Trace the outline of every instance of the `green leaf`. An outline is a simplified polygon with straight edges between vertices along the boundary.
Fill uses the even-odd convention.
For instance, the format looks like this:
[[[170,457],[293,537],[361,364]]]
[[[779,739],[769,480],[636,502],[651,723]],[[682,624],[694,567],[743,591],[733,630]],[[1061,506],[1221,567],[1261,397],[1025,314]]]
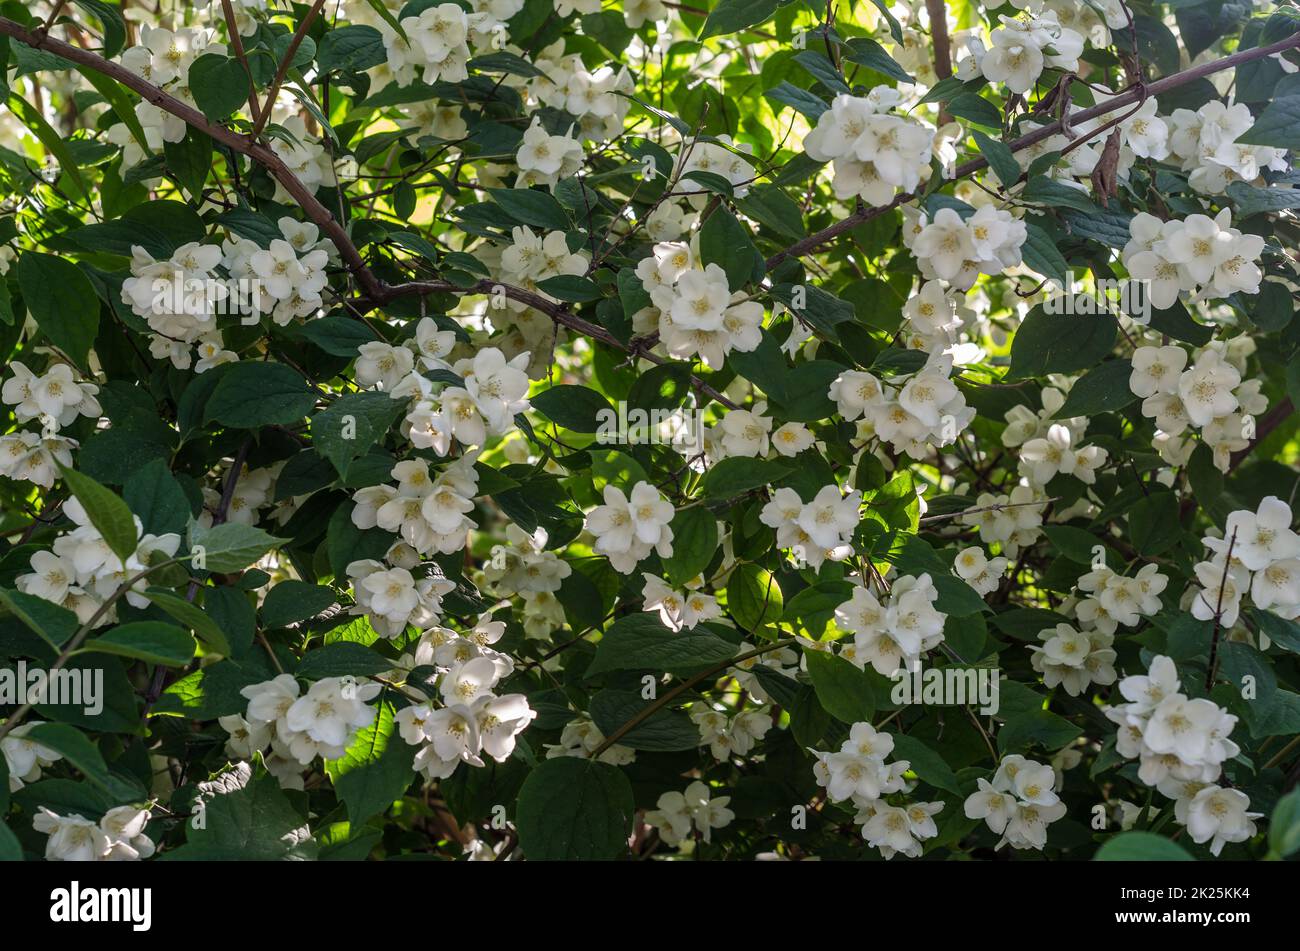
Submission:
[[[1001,129],[1003,123],[1001,114],[998,108],[986,99],[973,92],[963,92],[951,100],[947,105],[947,111],[954,116],[996,130]]]
[[[734,292],[741,290],[754,275],[757,250],[753,245],[747,230],[731,213],[722,208],[717,208],[704,223],[699,232],[699,244],[701,260],[705,265],[717,264],[725,271],[730,289]]]
[[[123,122],[137,143],[147,155],[151,150],[141,124],[135,113],[133,101],[116,81],[86,66],[77,66],[78,71],[105,100],[119,119]]]
[[[860,722],[870,722],[875,710],[875,698],[872,686],[867,674],[845,659],[827,651],[805,649],[804,656],[818,701],[827,712],[840,721],[850,725]]]
[[[143,593],[149,601],[189,628],[212,649],[224,655],[229,655],[231,651],[226,635],[218,623],[201,608],[169,591],[160,589],[150,589]]]
[[[516,820],[520,846],[527,857],[535,861],[560,860],[610,860],[626,855],[635,807],[631,786],[620,769],[601,762],[570,757],[559,757],[543,761],[528,776],[518,794]]]
[[[1078,372],[1096,365],[1112,351],[1118,331],[1118,322],[1111,314],[1085,316],[1050,315],[1039,305],[1030,310],[1016,332],[1011,345],[1009,379],[1058,373]]]
[[[179,483],[173,475],[165,462],[160,459],[153,459],[138,469],[124,485],[123,497],[130,510],[141,519],[144,532],[159,535],[169,533],[183,534],[191,514],[190,503]]]
[[[350,72],[360,72],[385,62],[387,58],[382,35],[375,27],[363,25],[350,25],[327,30],[317,48],[316,61],[321,73],[333,71]]]
[[[208,785],[212,793],[204,799],[204,822],[200,825],[185,823],[186,844],[163,854],[163,859],[181,861],[242,861],[299,860],[315,858],[318,846],[308,833],[307,821],[294,810],[277,780],[259,765],[255,774],[250,776],[236,768],[221,774]]]
[[[566,231],[572,226],[568,216],[558,201],[549,192],[520,188],[497,188],[487,190],[492,199],[513,219],[518,223],[553,231]]]
[[[22,623],[57,650],[73,636],[80,623],[75,613],[61,606],[36,596],[17,591],[0,588],[0,602]]]
[[[894,740],[893,760],[907,760],[913,772],[922,780],[937,788],[960,796],[963,792],[957,777],[942,757],[916,738],[905,734],[895,734]]]
[[[14,834],[4,822],[0,820],[0,862],[11,862],[22,861],[24,857],[21,845]],[[7,774],[0,777],[8,782]],[[8,772],[1,769],[0,772]]]
[[[764,92],[764,97],[774,102],[790,106],[814,123],[830,106],[823,100],[813,93],[795,86],[785,80]]]
[[[207,134],[189,126],[184,139],[179,142],[164,142],[164,159],[172,178],[185,189],[196,204],[200,201],[205,183],[212,166],[213,142]]]
[[[737,208],[747,216],[772,229],[789,239],[796,240],[804,235],[803,216],[801,207],[781,189],[770,184],[758,184],[750,189],[749,193],[736,201]]]
[[[363,344],[376,341],[376,336],[362,321],[342,316],[327,316],[307,322],[302,328],[301,332],[310,342],[330,355],[351,358],[356,357],[359,347]],[[236,231],[245,237],[250,236],[241,231]]]
[[[1293,653],[1300,654],[1300,625],[1297,621],[1284,619],[1270,611],[1253,609],[1251,613],[1259,627],[1275,645]]]
[[[784,608],[784,600],[779,584],[772,573],[754,563],[740,564],[733,570],[726,587],[727,609],[742,630],[755,631],[767,624],[773,624],[781,618]]]
[[[618,745],[633,749],[658,752],[693,750],[701,745],[700,730],[683,711],[660,709],[619,738]],[[653,700],[644,699],[638,690],[603,689],[592,695],[588,711],[593,721],[605,736],[611,735],[634,717],[638,716]]]
[[[1295,83],[1284,80],[1275,91],[1275,98],[1267,104],[1250,129],[1236,139],[1240,144],[1266,145],[1284,149],[1300,149],[1300,94]]]
[[[78,267],[67,260],[49,254],[27,251],[19,256],[15,271],[24,302],[31,316],[52,343],[84,368],[99,325],[100,304],[90,281]]]
[[[1131,391],[1128,382],[1132,372],[1131,359],[1108,360],[1084,374],[1070,389],[1063,404],[1054,415],[1052,419],[1067,419],[1080,416],[1090,417],[1124,408],[1138,399]]]
[[[735,33],[760,24],[772,17],[779,7],[778,0],[720,0],[717,6],[710,11],[699,36],[700,40],[720,35]]]
[[[64,724],[44,722],[32,725],[25,733],[25,738],[59,753],[74,767],[83,774],[90,783],[122,801],[128,801],[136,797],[143,798],[145,793],[123,779],[110,773],[100,751],[85,734],[75,728]]]
[[[718,543],[717,518],[702,506],[682,508],[676,513],[670,525],[673,535],[673,556],[663,560],[665,578],[675,585],[683,585],[702,573],[708,566],[716,551]]]
[[[90,204],[90,192],[80,172],[78,164],[64,139],[51,127],[38,110],[18,95],[12,93],[8,99],[9,108],[23,121],[50,154],[57,160],[60,171],[66,177],[75,198]],[[59,57],[54,57],[70,68],[73,64]],[[30,49],[21,45],[13,49]]]
[[[1067,283],[1069,266],[1058,248],[1057,243],[1041,226],[1033,223],[1026,224],[1027,237],[1022,247],[1023,258],[1025,265],[1045,277],[1057,281],[1062,287]]]
[[[358,732],[342,759],[326,761],[325,768],[338,795],[345,805],[352,825],[359,826],[373,816],[384,812],[403,794],[414,778],[414,760],[416,748],[408,745],[396,732],[394,726],[394,709],[391,703],[384,702],[379,705],[376,722]]]
[[[316,402],[316,396],[302,376],[283,363],[240,361],[224,373],[208,400],[206,410],[208,418],[231,428],[252,429],[270,425],[287,425],[298,422],[310,413]]]
[[[393,663],[369,648],[355,642],[341,641],[312,649],[306,653],[296,672],[298,676],[310,680],[346,676],[373,676],[392,669]]]
[[[1003,186],[1009,187],[1015,184],[1021,175],[1021,169],[1010,148],[1003,142],[993,139],[981,131],[975,130],[971,134],[984,158],[985,158]]]
[[[537,282],[537,289],[561,301],[578,303],[594,301],[602,298],[604,294],[600,287],[590,279],[575,275],[558,275]]]
[[[119,625],[100,635],[87,641],[81,650],[85,652],[108,653],[173,667],[185,666],[193,657],[195,650],[195,639],[184,629],[168,623],[153,621],[140,621]]]
[[[558,425],[575,432],[584,433],[608,432],[608,427],[617,420],[617,415],[604,396],[585,386],[561,384],[539,392],[530,398],[531,407],[540,412]]]
[[[1000,753],[1026,753],[1031,746],[1040,746],[1049,752],[1054,752],[1072,741],[1082,733],[1082,729],[1070,721],[1044,710],[1033,710],[1010,717],[996,735]]]
[[[847,61],[863,65],[882,73],[903,83],[915,83],[915,78],[906,72],[886,51],[879,43],[868,37],[854,37],[847,40],[843,57]]]
[[[190,66],[188,77],[190,91],[200,110],[210,119],[217,122],[225,120],[249,99],[249,79],[240,63],[236,60],[219,54],[205,53],[197,58]]]
[[[714,665],[735,656],[736,646],[723,640],[702,627],[674,632],[663,625],[657,614],[641,612],[618,619],[605,632],[597,647],[595,656],[586,672],[588,677],[617,670],[650,670],[659,673],[676,673],[691,672]]]
[[[295,622],[314,617],[337,602],[337,594],[330,588],[295,580],[286,580],[280,582],[270,589],[263,602],[261,611],[264,624],[269,628],[283,627]]]
[[[1103,844],[1094,857],[1094,861],[1194,861],[1193,856],[1177,843],[1163,836],[1145,831],[1135,830],[1121,833]]]
[[[1300,789],[1294,789],[1278,801],[1269,822],[1269,842],[1270,852],[1278,857],[1285,858],[1300,849]]]
[[[84,509],[93,527],[102,535],[112,551],[124,561],[135,553],[138,540],[133,514],[126,503],[114,493],[82,473],[60,466],[60,473],[65,483]]]
[[[226,523],[206,529],[195,523],[190,530],[190,549],[196,561],[200,560],[197,548],[202,547],[202,565],[194,564],[195,569],[219,573],[234,572],[246,567],[256,561],[273,548],[281,544],[281,540],[258,528],[238,523]]]
[[[715,463],[705,474],[702,481],[703,494],[707,498],[717,499],[730,498],[759,487],[775,483],[791,471],[786,465],[765,460],[737,457],[729,457]]]
[[[97,19],[102,29],[103,46],[102,55],[107,59],[114,59],[122,50],[126,41],[127,33],[125,20],[120,9],[100,0],[75,0],[76,4]]]
[[[406,407],[403,401],[393,399],[390,394],[383,392],[350,393],[338,398],[325,410],[313,416],[311,423],[313,446],[319,454],[329,460],[342,477],[346,477],[353,461],[368,452],[376,443],[380,442]]]
[[[1162,554],[1176,544],[1182,533],[1179,517],[1179,504],[1176,494],[1170,491],[1160,491],[1141,498],[1128,510],[1127,517],[1130,539],[1141,555],[1152,557]]]

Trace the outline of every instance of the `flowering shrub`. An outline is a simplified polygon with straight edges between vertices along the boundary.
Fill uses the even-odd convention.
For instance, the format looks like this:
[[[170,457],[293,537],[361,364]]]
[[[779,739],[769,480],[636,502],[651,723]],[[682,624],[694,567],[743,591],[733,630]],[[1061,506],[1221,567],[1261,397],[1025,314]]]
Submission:
[[[833,4],[566,0],[223,0],[211,3],[0,2],[0,690],[0,859],[437,857],[478,859],[1282,857],[1300,847],[1300,472],[1297,178],[1300,18],[1294,5],[1045,0]]]

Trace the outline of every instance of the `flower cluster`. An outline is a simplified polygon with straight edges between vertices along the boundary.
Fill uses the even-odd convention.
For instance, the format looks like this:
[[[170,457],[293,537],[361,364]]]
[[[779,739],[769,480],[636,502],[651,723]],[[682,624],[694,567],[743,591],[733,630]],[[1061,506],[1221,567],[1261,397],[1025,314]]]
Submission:
[[[665,580],[648,573],[643,573],[643,611],[656,611],[664,624],[673,631],[690,630],[703,621],[712,620],[720,616],[721,610],[715,598],[700,589],[704,579],[694,579],[686,585],[685,590],[671,586]]]
[[[1217,618],[1224,627],[1232,627],[1239,619],[1242,601],[1248,592],[1254,607],[1291,620],[1300,618],[1300,535],[1291,528],[1292,512],[1289,505],[1275,496],[1266,496],[1259,504],[1256,511],[1238,510],[1229,514],[1225,522],[1223,538],[1206,535],[1202,542],[1213,554],[1209,560],[1198,562],[1193,569],[1198,585],[1189,590],[1191,614],[1202,621]]]
[[[516,155],[516,161],[520,172],[516,185],[522,188],[537,185],[553,187],[560,181],[576,174],[582,166],[585,154],[582,144],[571,135],[572,127],[562,135],[549,133],[539,119],[535,118],[524,134]]]
[[[1155,420],[1157,431],[1154,442],[1162,457],[1173,465],[1185,464],[1197,444],[1186,434],[1191,426],[1199,429],[1202,441],[1211,448],[1216,467],[1227,472],[1234,452],[1247,448],[1255,417],[1267,409],[1267,399],[1261,392],[1261,380],[1242,380],[1243,361],[1221,347],[1210,346],[1194,354],[1190,362],[1187,350],[1172,344],[1158,346],[1140,346],[1134,350],[1129,386],[1131,391],[1142,399],[1142,415]]]
[[[697,356],[709,367],[720,368],[730,351],[749,352],[759,346],[764,309],[760,303],[750,300],[740,291],[732,292],[725,270],[715,263],[704,265],[698,261],[698,254],[688,244],[668,242],[655,245],[652,256],[643,259],[635,269],[653,305],[652,314],[661,342],[669,355],[680,360]]]
[[[888,204],[899,189],[910,192],[918,186],[923,172],[928,171],[933,130],[917,120],[890,114],[889,110],[901,103],[901,95],[891,87],[877,86],[866,96],[839,95],[819,118],[816,126],[804,141],[805,152],[815,161],[833,163],[834,175],[832,185],[836,198],[843,199],[857,197],[873,206]]]
[[[180,536],[173,533],[158,535],[142,533],[140,518],[134,518],[138,541],[135,552],[124,560],[115,553],[90,518],[80,501],[74,497],[64,503],[63,512],[76,527],[56,537],[49,551],[36,551],[29,558],[30,573],[19,575],[14,582],[19,591],[60,605],[74,612],[81,623],[87,623],[99,613],[94,625],[98,627],[115,622],[117,615],[116,604],[98,613],[124,583],[140,574],[157,558],[167,559],[175,556],[180,546]],[[125,593],[125,600],[134,608],[147,608],[150,603],[143,591],[148,585],[147,579],[139,577]]]
[[[939,645],[943,640],[943,628],[947,616],[935,608],[938,593],[929,574],[902,575],[891,582],[883,603],[864,586],[855,587],[849,599],[835,609],[835,624],[843,631],[853,635],[852,645],[841,649],[841,655],[862,669],[869,664],[880,674],[890,676],[901,667],[914,668],[923,653]]]
[[[702,782],[696,781],[690,784],[683,793],[673,791],[665,792],[657,799],[657,809],[645,811],[644,819],[646,823],[658,829],[661,840],[667,845],[675,846],[691,836],[693,830],[698,833],[703,841],[709,842],[711,830],[726,827],[736,816],[727,806],[731,797],[727,796],[713,797],[709,786]]]
[[[96,397],[100,389],[95,383],[77,381],[73,368],[64,363],[54,363],[40,376],[18,361],[14,361],[8,365],[14,374],[0,387],[0,400],[13,407],[15,419],[21,424],[39,418],[48,434],[72,424],[80,415],[98,419],[102,410]]]
[[[553,593],[559,590],[564,580],[572,574],[572,566],[553,551],[546,550],[549,535],[543,527],[530,534],[512,523],[506,527],[507,544],[494,545],[483,571],[485,580],[500,597],[520,594]]]
[[[634,88],[632,77],[626,67],[616,70],[608,65],[590,71],[577,53],[563,54],[563,40],[558,40],[541,50],[534,59],[540,74],[523,81],[531,99],[542,105],[561,110],[578,119],[581,133],[584,138],[597,141],[614,137],[623,129],[623,121],[629,110],[631,99],[627,96]]]
[[[387,55],[387,63],[394,79],[400,85],[409,85],[419,80],[429,85],[440,81],[455,82],[468,78],[467,64],[470,54],[467,42],[470,27],[469,16],[462,7],[454,3],[443,3],[426,7],[416,16],[406,16],[400,22],[401,34],[384,20],[379,25]]]
[[[717,708],[701,703],[692,705],[690,713],[691,720],[699,728],[701,744],[709,746],[713,757],[720,762],[727,762],[733,756],[746,757],[773,726],[772,712],[763,708],[743,710],[729,716],[725,709]]]
[[[844,495],[838,485],[828,485],[820,489],[812,500],[805,503],[797,491],[788,487],[777,488],[760,512],[760,522],[776,531],[776,546],[791,550],[795,560],[818,570],[824,561],[843,561],[852,555],[851,539],[860,521],[862,492],[855,489]]]
[[[901,374],[883,381],[868,371],[845,370],[830,384],[828,395],[846,421],[859,421],[856,436],[860,442],[874,437],[890,444],[896,453],[904,453],[919,459],[927,455],[929,446],[950,446],[969,425],[976,413],[952,380],[953,360],[945,354],[929,354],[924,367],[912,374]]]
[[[1114,635],[1098,629],[1082,632],[1067,623],[1061,623],[1052,628],[1041,630],[1037,635],[1042,644],[1030,646],[1032,668],[1042,675],[1044,685],[1051,688],[1061,685],[1070,696],[1079,696],[1090,684],[1107,685],[1116,680],[1114,665],[1116,654],[1113,648]]]
[[[31,729],[38,725],[37,720],[20,724],[0,740],[0,754],[4,759],[7,770],[9,792],[15,792],[27,785],[40,779],[43,769],[62,759],[62,754],[26,737]]]
[[[1045,68],[1054,67],[1068,73],[1076,71],[1085,43],[1084,37],[1073,30],[1062,26],[1053,10],[1044,10],[1036,15],[1020,18],[1003,15],[999,17],[1001,25],[992,31],[988,51],[975,47],[975,66],[985,78],[993,82],[1004,83],[1009,91],[1023,95],[1031,90]]]
[[[432,664],[438,671],[437,685],[443,705],[435,709],[431,701],[405,707],[395,715],[395,724],[406,743],[419,747],[414,760],[414,768],[430,780],[449,778],[461,762],[483,767],[482,752],[502,763],[513,753],[517,737],[537,715],[523,694],[493,694],[498,682],[515,668],[509,657],[489,647],[504,633],[505,622],[481,621],[467,638],[441,628],[423,634],[415,653],[414,662]]]
[[[1137,214],[1130,223],[1131,238],[1123,250],[1122,257],[1131,277],[1146,282],[1152,305],[1159,309],[1171,308],[1181,292],[1194,292],[1201,297],[1225,297],[1237,292],[1257,294],[1263,276],[1258,261],[1264,247],[1264,239],[1258,235],[1246,234],[1231,226],[1231,210],[1226,208],[1213,218],[1202,214],[1193,214],[1182,220],[1173,219],[1165,221],[1145,212]]]
[[[50,861],[135,861],[149,858],[156,850],[155,843],[144,831],[152,816],[150,809],[141,809],[128,805],[122,805],[108,810],[97,823],[77,814],[60,815],[41,805],[32,821],[35,830],[48,836],[44,857]]]
[[[663,498],[654,486],[644,481],[638,481],[628,495],[614,485],[606,485],[602,494],[604,502],[586,515],[585,528],[596,538],[592,549],[608,558],[616,570],[624,574],[632,574],[638,563],[653,551],[663,558],[672,557],[673,532],[670,524],[675,514],[674,506]]]
[[[1007,495],[996,495],[986,492],[979,495],[974,506],[960,517],[962,524],[977,526],[982,543],[1000,545],[1002,553],[1010,558],[1016,558],[1022,548],[1033,545],[1040,536],[1043,523],[1043,508],[1047,503],[1042,493],[1027,485],[1017,485]]]
[[[606,737],[590,718],[584,716],[566,723],[561,732],[559,743],[545,746],[547,758],[566,757],[589,759],[605,744]],[[596,756],[597,761],[617,766],[630,764],[635,761],[636,751],[630,747],[615,743],[607,746]]]
[[[996,848],[1009,844],[1012,848],[1042,850],[1046,845],[1048,826],[1066,815],[1067,810],[1057,793],[1057,776],[1052,767],[1013,754],[1003,758],[991,782],[982,778],[977,779],[978,789],[964,800],[964,814],[971,819],[982,819],[991,831],[1001,836]]]
[[[1210,843],[1210,852],[1217,856],[1225,843],[1242,842],[1255,834],[1254,814],[1246,811],[1250,801],[1242,791],[1216,786],[1224,762],[1238,755],[1241,749],[1230,738],[1238,718],[1206,698],[1190,699],[1182,692],[1176,665],[1170,658],[1159,654],[1152,659],[1148,674],[1126,677],[1119,682],[1119,690],[1128,703],[1103,708],[1107,717],[1117,724],[1116,749],[1125,758],[1139,760],[1138,778],[1176,801],[1176,819],[1186,825],[1194,843]]]
[[[355,504],[351,517],[354,525],[363,530],[377,527],[398,534],[415,555],[426,556],[436,552],[448,554],[465,548],[468,531],[476,526],[467,514],[473,510],[479,480],[472,454],[460,457],[435,475],[430,472],[430,464],[422,459],[410,459],[394,464],[391,474],[397,485],[383,484],[360,489],[353,496]]]
[[[940,208],[931,220],[921,212],[913,228],[904,230],[904,241],[915,257],[923,277],[929,280],[937,279],[949,282],[963,290],[970,289],[981,273],[996,274],[1020,264],[1027,231],[1025,224],[1010,213],[991,204],[985,204],[964,219],[957,209],[949,207]]]
[[[1169,148],[1188,173],[1188,182],[1198,193],[1221,196],[1234,181],[1254,182],[1264,170],[1285,171],[1288,167],[1285,149],[1238,142],[1256,124],[1249,107],[1243,103],[1225,103],[1214,98],[1194,111],[1185,108],[1175,109],[1169,119],[1170,128]]]
[[[870,723],[858,722],[851,726],[848,737],[837,752],[811,751],[816,759],[813,768],[817,783],[826,790],[827,798],[832,802],[850,801],[857,810],[855,821],[862,825],[862,834],[870,847],[878,848],[885,860],[900,854],[910,857],[920,857],[923,843],[939,834],[933,818],[943,807],[942,802],[891,804],[886,797],[910,791],[911,786],[904,776],[911,763],[900,759],[886,765],[885,759],[891,755],[895,746],[892,734],[877,732]]]
[[[377,710],[366,703],[380,694],[380,684],[360,681],[352,677],[330,677],[313,682],[305,693],[293,675],[285,673],[267,681],[242,688],[240,694],[249,701],[242,723],[247,735],[237,737],[251,751],[272,752],[282,759],[306,766],[318,757],[328,760],[341,758],[358,732],[375,722]]]
[[[980,546],[970,546],[957,553],[953,566],[954,572],[981,596],[991,593],[997,589],[1006,573],[1009,561],[1006,557],[998,556],[990,559]]]
[[[202,54],[225,54],[225,46],[214,42],[211,31],[187,28],[170,30],[143,24],[140,29],[139,44],[128,48],[120,55],[123,67],[191,106],[195,106],[189,87],[189,69]],[[187,127],[184,121],[143,98],[133,109],[149,151],[156,153],[163,151],[165,143],[176,144],[185,139]],[[132,168],[142,163],[149,155],[132,134],[124,121],[110,127],[106,137],[111,143],[123,148],[123,169]]]
[[[295,320],[316,315],[323,307],[322,293],[326,285],[326,265],[336,252],[332,242],[319,236],[319,227],[309,222],[299,222],[285,215],[277,222],[282,238],[272,239],[266,248],[247,238],[233,238],[222,244],[222,263],[231,277],[257,292],[253,304],[256,312],[269,312],[275,324],[284,326]]]

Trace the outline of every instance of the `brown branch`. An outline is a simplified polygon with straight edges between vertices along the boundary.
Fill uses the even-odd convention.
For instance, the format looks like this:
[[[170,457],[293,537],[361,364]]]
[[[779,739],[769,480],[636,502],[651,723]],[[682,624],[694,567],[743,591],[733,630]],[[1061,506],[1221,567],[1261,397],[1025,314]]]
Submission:
[[[1294,413],[1295,409],[1292,399],[1289,395],[1280,403],[1271,409],[1260,421],[1256,428],[1255,435],[1247,447],[1233,454],[1230,460],[1228,471],[1230,473],[1245,459],[1249,456],[1259,442],[1267,437],[1273,430]]]
[[[1291,36],[1267,46],[1241,50],[1225,58],[1196,66],[1148,84],[1134,85],[1105,102],[1070,114],[1069,124],[1081,123],[1115,111],[1229,68],[1300,47],[1300,31]],[[901,193],[886,205],[858,210],[830,227],[805,238],[766,260],[766,267],[769,272],[790,257],[801,257],[858,226],[922,195],[918,192]],[[1059,119],[1005,144],[1012,152],[1020,151],[1063,131],[1063,121]],[[980,156],[956,168],[951,180],[956,182],[988,166],[987,160]],[[1071,143],[1074,148],[1089,136]],[[1092,135],[1100,133],[1103,129],[1097,129]]]
[[[934,66],[936,77],[941,80],[952,76],[952,66],[951,45],[947,25],[945,0],[924,0],[931,29],[931,36],[934,53]],[[946,110],[942,106],[937,120],[940,127],[946,124],[950,118]]]
[[[248,103],[252,120],[257,123],[261,114],[257,98],[256,89],[252,71],[242,41],[235,18],[231,0],[221,0],[223,9],[224,18],[230,38],[232,48],[238,61],[242,66],[247,76],[249,88]]]
[[[302,19],[288,46],[266,95],[260,118],[255,118],[255,124],[252,134],[254,138],[260,136],[271,115],[279,89],[302,41],[313,20],[324,5],[325,0],[316,0],[312,7]]]
[[[341,257],[356,276],[364,292],[372,295],[381,292],[382,284],[371,272],[342,225],[271,149],[257,143],[248,137],[211,121],[199,111],[125,68],[99,55],[45,35],[28,30],[10,19],[0,17],[0,35],[6,35],[36,49],[52,52],[70,61],[95,70],[131,89],[149,102],[239,153],[261,164],[302,208],[304,212],[338,248]]]

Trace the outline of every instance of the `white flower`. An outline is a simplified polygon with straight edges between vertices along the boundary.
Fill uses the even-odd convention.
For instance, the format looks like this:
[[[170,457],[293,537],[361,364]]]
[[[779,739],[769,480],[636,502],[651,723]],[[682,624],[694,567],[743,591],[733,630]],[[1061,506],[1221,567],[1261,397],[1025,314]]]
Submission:
[[[1291,529],[1292,513],[1289,505],[1271,494],[1260,501],[1255,513],[1240,510],[1230,513],[1225,521],[1224,538],[1232,540],[1232,557],[1250,571],[1259,571],[1275,561],[1294,558],[1300,554],[1300,536]]]
[[[1187,353],[1183,348],[1172,345],[1160,346],[1142,346],[1135,349],[1132,358],[1132,371],[1129,382],[1131,392],[1144,399],[1160,393],[1169,394],[1177,392],[1179,377],[1187,364]]]
[[[1187,809],[1186,824],[1192,840],[1199,844],[1210,842],[1210,852],[1218,857],[1224,844],[1246,841],[1256,834],[1256,827],[1253,820],[1262,814],[1248,812],[1249,797],[1240,790],[1210,786],[1200,790],[1192,799]]]
[[[1178,394],[1185,412],[1192,423],[1198,426],[1205,426],[1215,417],[1226,415],[1236,409],[1239,403],[1233,391],[1241,383],[1241,376],[1235,367],[1224,361],[1217,351],[1207,349],[1199,354],[1194,365],[1179,376]]]

